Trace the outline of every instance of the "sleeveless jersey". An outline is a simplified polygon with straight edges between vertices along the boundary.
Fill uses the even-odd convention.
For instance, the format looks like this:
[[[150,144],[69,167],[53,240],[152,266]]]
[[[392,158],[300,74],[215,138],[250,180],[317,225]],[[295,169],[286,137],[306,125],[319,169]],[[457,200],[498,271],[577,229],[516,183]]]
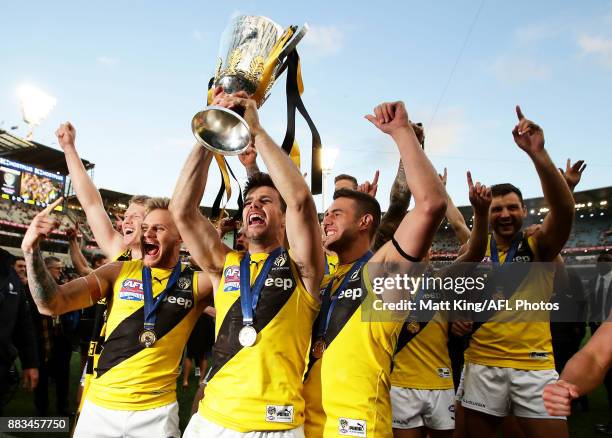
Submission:
[[[304,395],[306,402],[305,436],[310,437],[334,437],[341,435],[363,437],[392,437],[392,413],[389,393],[391,385],[390,377],[392,360],[399,332],[404,322],[388,322],[372,321],[372,312],[362,313],[362,307],[367,306],[371,309],[373,298],[367,265],[352,274],[332,311],[328,328],[325,335],[326,349],[320,359],[315,359],[311,354],[304,386]],[[338,266],[335,276],[326,276],[321,286],[322,292],[330,281],[334,281],[333,294],[338,294],[337,288],[353,265],[352,264]],[[313,327],[313,344],[317,338],[320,314]]]
[[[530,311],[522,315],[523,320],[517,322],[518,310],[500,310],[491,316],[489,320],[481,325],[475,323],[476,329],[471,337],[470,344],[465,353],[465,361],[487,366],[504,367],[528,370],[537,370],[554,369],[554,361],[548,311]],[[553,291],[554,263],[541,263],[525,271],[526,273],[509,300],[511,306],[516,309],[515,300],[522,299],[532,302],[540,301],[549,302]],[[512,263],[528,263],[538,261],[536,244],[533,237],[523,238],[513,259]],[[508,249],[499,247],[498,253],[500,264],[504,265]],[[488,248],[484,262],[490,261],[492,236],[489,236]],[[528,317],[534,321],[525,321],[525,317]]]
[[[338,260],[338,256],[334,253],[330,254],[326,253],[325,256],[325,269],[324,271],[325,275],[333,275],[335,272],[339,264]]]
[[[304,401],[302,395],[302,379],[305,368],[312,324],[319,308],[319,303],[304,287],[296,267],[287,251],[283,250],[275,259],[262,288],[254,315],[254,327],[257,331],[257,341],[252,347],[242,347],[237,337],[243,325],[240,297],[240,263],[245,253],[234,251],[227,254],[220,284],[215,296],[216,320],[216,340],[213,350],[213,364],[206,389],[206,395],[199,404],[199,414],[206,419],[223,427],[241,432],[277,430],[286,430],[298,427],[304,422]],[[268,257],[267,253],[251,253],[250,280],[252,285]]]
[[[123,262],[119,275],[115,281],[108,311],[104,344],[94,364],[95,373],[86,396],[89,401],[105,408],[121,410],[144,410],[159,407],[176,401],[176,380],[183,349],[201,311],[196,301],[197,277],[193,270],[184,267],[175,287],[170,291],[158,308],[155,329],[157,340],[149,349],[140,344],[139,335],[144,327],[144,298],[142,282],[142,260]],[[172,270],[152,268],[153,297],[158,296],[165,288]]]
[[[94,365],[97,361],[101,351],[105,334],[105,327],[107,312],[107,297],[102,298],[93,305],[94,314],[92,332],[90,339],[86,364],[85,365],[85,373],[83,385],[83,391],[79,405],[77,408],[77,413],[81,412],[86,395],[89,389],[91,379],[94,372]],[[112,261],[131,261],[133,256],[129,248],[116,256]]]
[[[398,387],[418,389],[435,390],[454,389],[451,362],[448,351],[448,324],[445,312],[436,312],[433,318],[408,342],[395,354],[393,371],[391,375],[391,384]],[[409,325],[404,324],[401,330],[410,330]]]

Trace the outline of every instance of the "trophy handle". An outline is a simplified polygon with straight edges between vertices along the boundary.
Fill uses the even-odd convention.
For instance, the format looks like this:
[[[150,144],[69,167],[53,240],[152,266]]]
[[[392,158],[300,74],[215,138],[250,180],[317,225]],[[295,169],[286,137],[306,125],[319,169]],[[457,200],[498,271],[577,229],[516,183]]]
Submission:
[[[279,55],[279,59],[284,59],[297,45],[303,38],[308,31],[309,27],[307,23],[304,24],[299,30],[295,31],[293,35],[289,41],[285,45]]]
[[[274,70],[272,77],[277,79],[283,74],[287,67],[287,55],[296,48],[297,44],[301,41],[309,29],[308,23],[304,23],[304,24],[299,30],[295,31],[291,38],[289,40],[284,46],[277,58],[278,60],[278,64]],[[263,105],[269,96],[269,89],[268,92],[262,97],[261,102],[259,106]],[[291,28],[297,29],[297,26],[291,26]]]

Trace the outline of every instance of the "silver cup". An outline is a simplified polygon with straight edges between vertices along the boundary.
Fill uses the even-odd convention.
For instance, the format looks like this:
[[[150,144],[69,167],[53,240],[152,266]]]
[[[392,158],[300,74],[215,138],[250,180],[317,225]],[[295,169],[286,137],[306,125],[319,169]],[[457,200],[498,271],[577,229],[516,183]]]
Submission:
[[[214,87],[221,86],[227,94],[245,90],[250,96],[256,96],[257,105],[261,106],[266,99],[273,84],[283,70],[283,62],[289,52],[294,49],[307,31],[307,24],[299,30],[294,26],[286,30],[268,18],[259,16],[238,16],[232,20],[224,32],[222,37],[214,80]],[[248,125],[239,112],[219,106],[209,106],[192,117],[192,130],[198,142],[212,151],[225,155],[236,155],[242,153],[248,146],[251,141],[251,133]],[[288,31],[294,32],[277,54],[273,53]],[[273,68],[271,77],[263,78],[266,66],[272,64]],[[262,79],[266,80],[267,84],[262,84]]]

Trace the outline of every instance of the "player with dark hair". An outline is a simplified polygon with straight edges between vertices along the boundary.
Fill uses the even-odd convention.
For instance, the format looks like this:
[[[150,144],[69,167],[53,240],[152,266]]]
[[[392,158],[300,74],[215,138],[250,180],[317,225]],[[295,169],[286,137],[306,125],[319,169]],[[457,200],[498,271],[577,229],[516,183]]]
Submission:
[[[248,252],[234,251],[224,245],[210,221],[201,214],[198,207],[205,189],[212,153],[199,145],[195,146],[184,167],[175,189],[170,209],[194,261],[209,275],[215,291],[216,325],[216,340],[213,352],[213,367],[208,378],[205,395],[185,432],[186,437],[236,437],[253,432],[262,437],[303,437],[304,407],[301,382],[303,376],[312,323],[319,308],[319,286],[323,273],[324,262],[315,204],[304,178],[289,157],[274,142],[260,125],[255,102],[242,92],[227,96],[219,86],[215,91],[215,104],[226,107],[244,109],[244,117],[250,127],[254,146],[271,174],[255,173],[250,177],[244,192],[243,229],[248,242]],[[285,233],[291,250],[283,248]]]
[[[516,416],[520,427],[530,436],[568,436],[565,418],[550,416],[546,411],[541,395],[545,386],[557,379],[558,375],[555,371],[548,312],[529,312],[524,316],[532,319],[518,321],[519,312],[500,310],[475,323],[469,346],[465,353],[465,368],[458,395],[464,408],[467,436],[482,438],[495,436],[504,418],[511,413]],[[526,119],[517,105],[518,122],[513,131],[514,141],[531,159],[540,178],[545,199],[550,209],[540,229],[533,236],[525,237],[522,232],[523,221],[527,213],[520,190],[511,184],[499,184],[491,187],[493,198],[490,209],[490,221],[493,232],[489,239],[486,261],[491,264],[493,273],[502,276],[509,271],[530,262],[552,262],[562,249],[570,233],[574,212],[574,202],[571,192],[562,175],[555,166],[544,147],[544,136],[541,127]],[[549,302],[553,291],[554,264],[550,263],[538,263],[522,270],[509,281],[507,273],[496,285],[495,296],[501,299]]]
[[[336,191],[333,202],[324,216],[325,247],[338,255],[340,265],[334,274],[326,276],[321,286],[322,306],[320,314],[313,326],[309,363],[304,385],[306,404],[306,437],[334,437],[338,435],[392,437],[390,394],[390,375],[392,358],[403,320],[380,321],[370,308],[373,299],[372,278],[387,274],[380,267],[399,264],[407,271],[425,256],[443,216],[446,206],[444,189],[435,171],[421,148],[402,102],[380,104],[367,119],[383,132],[391,136],[396,143],[405,167],[407,184],[415,199],[415,206],[403,219],[391,239],[373,255],[370,251],[380,219],[380,207],[375,199],[368,194],[345,189]]]

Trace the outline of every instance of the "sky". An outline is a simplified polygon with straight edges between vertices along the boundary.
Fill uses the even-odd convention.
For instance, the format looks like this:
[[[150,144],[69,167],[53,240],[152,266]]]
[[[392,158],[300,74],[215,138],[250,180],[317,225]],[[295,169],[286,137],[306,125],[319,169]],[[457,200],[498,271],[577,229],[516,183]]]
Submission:
[[[39,87],[57,99],[57,105],[35,130],[33,140],[59,149],[54,133],[60,123],[70,120],[77,128],[77,148],[82,157],[95,163],[94,180],[98,187],[130,193],[170,197],[194,140],[190,127],[192,116],[205,106],[206,85],[213,73],[221,34],[231,18],[241,14],[264,15],[284,26],[307,23],[311,28],[299,46],[305,90],[302,98],[321,134],[323,146],[341,150],[327,183],[330,187],[336,174],[349,173],[361,181],[371,180],[376,170],[381,170],[378,197],[384,210],[400,156],[393,142],[362,117],[381,102],[403,100],[411,119],[425,124],[426,152],[437,169],[449,168],[447,191],[458,205],[468,205],[466,170],[485,185],[511,181],[522,189],[525,197],[541,196],[541,186],[529,158],[514,144],[511,131],[516,123],[515,104],[520,104],[526,116],[544,127],[547,151],[558,166],[565,165],[566,158],[587,160],[587,167],[579,190],[612,185],[612,51],[612,2],[452,0],[431,2],[311,1],[306,2],[254,1],[181,1],[171,2],[134,0],[129,2],[26,1],[5,3],[2,8],[3,24],[0,28],[0,128],[20,127],[12,133],[25,136],[28,128],[22,120],[16,90],[24,82]],[[286,114],[284,76],[278,80],[259,115],[263,126],[279,144],[284,137]],[[302,173],[310,170],[310,132],[298,115],[297,139],[302,150]],[[203,205],[211,205],[221,180],[213,163]],[[228,161],[243,181],[245,174],[236,157]],[[321,196],[314,197],[321,210]]]

